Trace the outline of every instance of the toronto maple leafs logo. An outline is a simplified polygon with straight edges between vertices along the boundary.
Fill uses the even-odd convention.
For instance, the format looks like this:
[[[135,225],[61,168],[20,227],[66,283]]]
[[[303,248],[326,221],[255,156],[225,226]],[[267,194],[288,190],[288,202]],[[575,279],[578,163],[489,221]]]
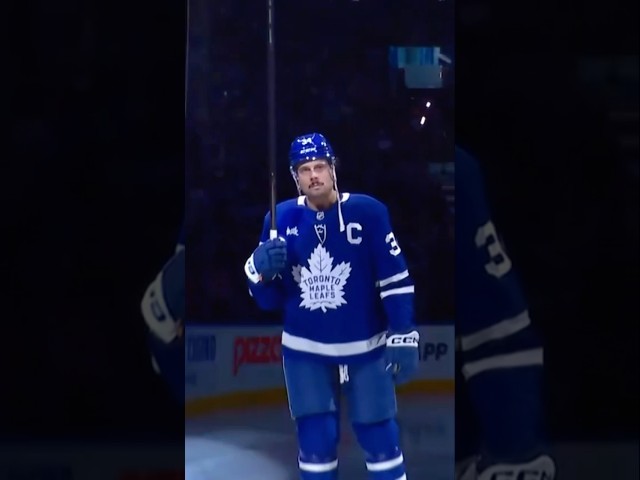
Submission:
[[[309,268],[299,265],[292,267],[292,276],[299,285],[301,290],[300,296],[302,300],[299,306],[313,311],[319,309],[326,313],[328,309],[335,309],[347,303],[344,297],[344,288],[350,275],[351,267],[349,262],[342,262],[334,267],[333,263],[334,259],[320,243],[313,251],[308,260]]]
[[[295,282],[298,284],[300,284],[301,279],[300,274],[302,266],[300,265],[296,265],[292,267],[292,272],[291,272]]]

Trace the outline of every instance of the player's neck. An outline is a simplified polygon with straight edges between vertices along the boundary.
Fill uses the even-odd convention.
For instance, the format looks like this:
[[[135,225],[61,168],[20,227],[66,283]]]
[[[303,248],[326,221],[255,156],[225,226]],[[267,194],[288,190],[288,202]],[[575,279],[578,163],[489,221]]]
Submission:
[[[306,198],[306,203],[308,207],[315,211],[323,211],[329,209],[338,199],[336,190],[332,190],[328,195],[318,198],[311,199],[308,195]]]

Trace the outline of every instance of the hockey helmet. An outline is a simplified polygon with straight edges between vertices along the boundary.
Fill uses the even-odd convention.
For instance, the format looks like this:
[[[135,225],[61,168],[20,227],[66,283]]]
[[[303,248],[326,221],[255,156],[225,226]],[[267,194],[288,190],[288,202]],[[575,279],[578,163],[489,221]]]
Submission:
[[[297,168],[302,164],[310,161],[319,160],[324,160],[328,162],[331,167],[331,172],[334,184],[334,188],[337,193],[337,198],[340,199],[340,193],[338,192],[337,179],[335,168],[336,157],[330,144],[322,134],[318,133],[309,133],[295,138],[290,147],[289,154],[289,159],[290,171],[300,195],[302,193],[297,174]],[[345,232],[345,227],[341,206],[341,200],[338,200],[338,213],[340,228],[340,232]]]
[[[326,160],[329,164],[333,164],[335,160],[335,156],[332,147],[323,135],[319,133],[311,133],[299,136],[291,143],[289,153],[289,164],[292,175],[294,174],[300,164],[310,161],[317,160]]]

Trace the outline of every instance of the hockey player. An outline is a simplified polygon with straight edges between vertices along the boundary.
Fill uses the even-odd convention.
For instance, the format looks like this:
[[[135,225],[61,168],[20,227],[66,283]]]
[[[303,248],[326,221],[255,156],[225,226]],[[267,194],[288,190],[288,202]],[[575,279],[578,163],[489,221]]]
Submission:
[[[399,442],[394,383],[404,383],[418,369],[418,337],[413,320],[414,288],[399,245],[394,236],[386,206],[370,196],[338,192],[334,151],[322,134],[312,133],[296,138],[291,145],[289,155],[290,171],[301,196],[276,205],[277,238],[270,239],[270,213],[265,219],[260,243],[245,264],[251,294],[261,309],[282,311],[284,318],[282,341],[283,365],[291,415],[296,423],[299,448],[298,463],[302,480],[336,480],[338,468],[337,447],[339,440],[339,394],[343,392],[349,404],[350,421],[356,437],[366,454],[366,465],[370,480],[406,480],[404,461]]]
[[[503,247],[490,216],[479,166],[469,154],[458,148],[455,157],[456,180],[456,332],[458,347],[457,365],[461,367],[462,380],[456,382],[456,457],[471,455],[456,466],[457,480],[481,480],[514,479],[551,480],[555,478],[555,467],[544,442],[541,382],[543,363],[543,350],[539,339],[531,326],[528,309],[510,260]]]
[[[177,401],[184,402],[184,358],[185,354],[183,321],[185,316],[185,253],[184,230],[182,230],[173,256],[166,263],[146,290],[141,303],[141,311],[145,322],[149,330],[148,340],[151,353],[153,369],[165,379]]]

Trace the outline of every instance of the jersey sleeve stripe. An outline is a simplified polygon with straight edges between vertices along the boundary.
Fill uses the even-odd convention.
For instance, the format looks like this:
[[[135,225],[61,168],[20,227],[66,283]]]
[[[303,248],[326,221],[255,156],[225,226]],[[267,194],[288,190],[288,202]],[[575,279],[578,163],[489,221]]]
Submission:
[[[409,274],[408,270],[406,270],[402,272],[376,282],[378,287],[384,287],[392,283],[394,283],[404,279],[404,278],[408,278]]]
[[[414,293],[415,288],[412,284],[411,286],[409,286],[388,290],[380,293],[380,298],[383,299],[388,296],[393,295],[405,294],[410,293]]]
[[[463,366],[461,370],[466,380],[478,374],[489,370],[522,367],[528,366],[543,365],[543,348],[534,348],[536,349],[527,350],[504,355],[499,355],[468,363]]]
[[[514,334],[522,330],[531,324],[528,309],[513,317],[502,321],[472,334],[460,337],[460,346],[463,351],[468,351],[488,342],[494,340],[499,340]]]

